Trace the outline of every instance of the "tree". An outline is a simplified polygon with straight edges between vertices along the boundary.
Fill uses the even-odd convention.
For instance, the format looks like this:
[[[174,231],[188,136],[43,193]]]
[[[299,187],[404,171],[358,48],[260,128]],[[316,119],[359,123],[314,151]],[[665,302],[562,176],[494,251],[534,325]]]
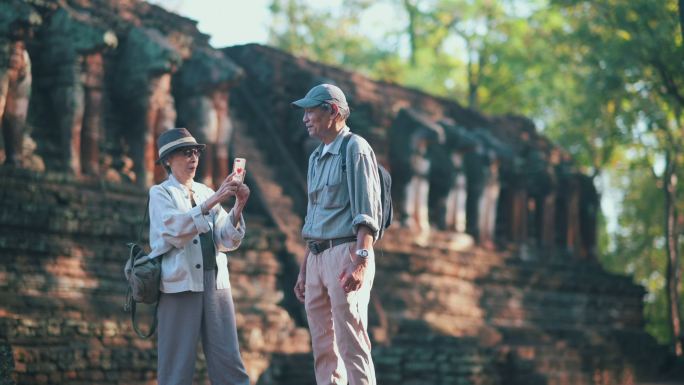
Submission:
[[[640,0],[621,2],[615,0],[585,1],[556,1],[572,22],[572,33],[568,35],[569,42],[584,53],[580,61],[580,68],[585,68],[591,83],[584,90],[588,93],[596,93],[596,85],[601,92],[595,104],[613,115],[611,120],[603,120],[609,116],[597,114],[589,115],[607,122],[608,134],[620,140],[627,149],[643,145],[656,156],[640,159],[648,161],[633,164],[646,166],[653,179],[662,191],[664,248],[667,257],[666,278],[666,295],[673,351],[682,356],[682,336],[679,294],[680,280],[679,253],[680,240],[677,181],[681,177],[682,149],[682,125],[681,112],[684,102],[681,92],[684,78],[680,68],[684,58],[676,2]]]

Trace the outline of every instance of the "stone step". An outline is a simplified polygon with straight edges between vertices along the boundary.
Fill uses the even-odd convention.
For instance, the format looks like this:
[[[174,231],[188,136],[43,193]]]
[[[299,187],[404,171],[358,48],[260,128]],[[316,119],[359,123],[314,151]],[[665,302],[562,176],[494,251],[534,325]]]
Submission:
[[[262,153],[263,146],[258,146],[244,123],[237,121],[236,125],[235,146],[250,154],[250,167],[256,166],[257,172],[253,175],[253,179],[256,183],[256,187],[265,200],[264,205],[274,221],[286,238],[284,246],[291,255],[303,258],[304,249],[300,234],[303,219],[293,211],[293,204],[292,199],[283,194],[282,186],[276,183],[274,172],[268,161]]]

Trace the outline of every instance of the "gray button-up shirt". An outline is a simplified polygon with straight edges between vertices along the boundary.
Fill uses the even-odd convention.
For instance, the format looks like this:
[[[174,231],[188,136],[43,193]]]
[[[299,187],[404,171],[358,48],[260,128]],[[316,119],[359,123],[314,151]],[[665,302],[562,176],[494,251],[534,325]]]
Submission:
[[[381,216],[381,204],[380,183],[375,154],[366,140],[357,135],[351,137],[346,150],[346,173],[342,172],[342,160],[340,149],[344,136],[351,135],[350,129],[346,126],[331,144],[324,154],[322,142],[310,156],[307,175],[308,199],[306,219],[301,233],[305,240],[323,240],[355,236],[359,225],[365,225],[372,230],[374,238],[377,238]]]

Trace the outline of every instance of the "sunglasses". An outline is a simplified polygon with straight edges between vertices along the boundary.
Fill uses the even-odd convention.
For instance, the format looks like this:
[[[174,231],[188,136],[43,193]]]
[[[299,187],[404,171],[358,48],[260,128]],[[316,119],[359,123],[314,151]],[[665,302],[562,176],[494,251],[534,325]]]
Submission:
[[[200,157],[202,153],[202,149],[198,148],[187,148],[180,151],[185,157],[190,158],[194,156]]]

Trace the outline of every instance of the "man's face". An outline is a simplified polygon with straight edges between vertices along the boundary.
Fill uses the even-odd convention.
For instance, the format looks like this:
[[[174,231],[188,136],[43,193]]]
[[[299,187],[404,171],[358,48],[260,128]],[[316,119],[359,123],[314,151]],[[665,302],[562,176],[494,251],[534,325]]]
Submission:
[[[329,111],[320,106],[309,108],[304,108],[303,121],[310,136],[317,139],[322,140],[329,135],[331,131],[334,131],[334,107]]]

